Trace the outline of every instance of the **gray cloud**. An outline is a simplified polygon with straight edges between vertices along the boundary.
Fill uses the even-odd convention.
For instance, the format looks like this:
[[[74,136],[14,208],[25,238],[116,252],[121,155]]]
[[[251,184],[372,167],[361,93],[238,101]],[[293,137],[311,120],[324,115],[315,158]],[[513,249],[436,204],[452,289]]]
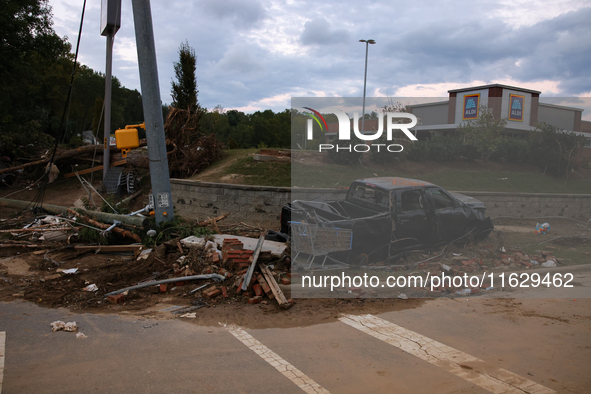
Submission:
[[[173,62],[178,60],[178,45],[187,39],[197,54],[197,75],[200,103],[210,109],[219,104],[226,108],[243,107],[272,97],[290,95],[362,96],[365,48],[358,40],[372,38],[378,43],[369,47],[367,90],[369,95],[377,89],[392,96],[397,88],[415,84],[466,83],[473,81],[512,80],[526,88],[536,81],[553,81],[559,88],[558,95],[565,96],[591,91],[591,82],[588,70],[591,58],[591,9],[581,4],[576,12],[556,11],[552,1],[507,5],[501,2],[433,1],[404,4],[383,1],[353,2],[328,2],[263,0],[256,2],[224,2],[177,0],[169,2],[151,1],[162,99],[170,103],[170,82],[173,77]],[[135,39],[130,2],[123,2],[122,27],[115,39],[114,73],[128,88],[139,89],[139,77],[133,54]],[[87,9],[80,59],[95,70],[104,71],[105,39],[98,34],[99,7],[93,6]],[[75,42],[81,5],[75,0],[50,0],[54,7],[56,30]],[[289,99],[270,107],[277,112],[289,106]]]
[[[225,1],[213,0],[202,0],[196,4],[202,6],[204,11],[208,14],[220,19],[227,19],[231,21],[241,28],[245,28],[252,27],[265,18],[266,12],[260,3],[256,1],[224,0]]]
[[[322,45],[328,45],[346,43],[350,41],[349,32],[343,29],[331,30],[331,24],[324,18],[318,17],[305,23],[304,30],[300,37],[302,44],[307,45],[311,45],[315,44]]]

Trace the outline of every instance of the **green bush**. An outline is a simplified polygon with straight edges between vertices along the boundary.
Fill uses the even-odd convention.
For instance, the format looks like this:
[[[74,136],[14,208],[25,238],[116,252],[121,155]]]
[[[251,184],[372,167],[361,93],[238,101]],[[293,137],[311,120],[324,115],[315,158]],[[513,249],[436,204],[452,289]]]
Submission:
[[[425,141],[429,148],[429,159],[440,162],[452,162],[457,160],[460,155],[462,151],[462,142],[460,139],[451,137],[434,137],[429,141]]]
[[[471,144],[463,144],[461,147],[461,151],[460,155],[466,159],[471,160],[476,160],[481,158],[481,155],[478,149],[475,145]]]
[[[405,146],[404,153],[404,158],[413,161],[424,161],[429,159],[429,149],[430,151],[429,141],[414,141]]]
[[[354,151],[353,147],[358,144],[361,144],[361,141],[357,139],[351,139],[350,143],[347,141],[336,143],[334,149],[329,150],[328,153],[329,160],[336,164],[347,165],[353,166],[360,165],[360,160],[362,156],[362,152],[358,152]],[[337,145],[339,149],[337,153]]]
[[[496,161],[502,161],[502,160],[513,163],[522,163],[527,162],[531,159],[530,150],[530,146],[529,141],[515,138],[505,137],[499,141],[496,151],[491,155],[490,159]]]
[[[544,123],[539,123],[529,136],[529,141],[531,162],[543,169],[544,173],[548,173],[557,176],[567,176],[570,171],[580,166],[580,162],[579,157],[585,138],[572,132],[564,132],[559,130],[554,126]]]

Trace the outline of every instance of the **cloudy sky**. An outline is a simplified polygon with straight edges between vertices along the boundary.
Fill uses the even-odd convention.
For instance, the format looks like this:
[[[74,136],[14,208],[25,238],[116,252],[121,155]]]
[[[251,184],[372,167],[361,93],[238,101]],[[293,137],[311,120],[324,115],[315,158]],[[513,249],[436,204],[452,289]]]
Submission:
[[[591,96],[591,5],[587,0],[420,1],[370,1],[180,0],[151,0],[162,101],[169,104],[174,61],[178,60],[178,46],[186,40],[197,54],[197,78],[200,104],[210,109],[216,106],[248,112],[267,109],[278,111],[290,108],[290,97],[361,97],[363,93],[365,46],[358,39],[375,39],[378,43],[369,47],[367,97],[447,97],[449,89],[493,83],[500,83],[542,91],[542,96],[566,97]],[[115,38],[113,72],[127,88],[140,90],[131,0],[122,0],[122,26]],[[105,71],[105,38],[99,35],[100,0],[92,0],[87,3],[79,60],[97,71]],[[83,0],[49,0],[53,9],[55,30],[75,45]],[[591,119],[591,111],[584,111],[584,119]],[[576,100],[570,100],[570,106],[576,106]]]

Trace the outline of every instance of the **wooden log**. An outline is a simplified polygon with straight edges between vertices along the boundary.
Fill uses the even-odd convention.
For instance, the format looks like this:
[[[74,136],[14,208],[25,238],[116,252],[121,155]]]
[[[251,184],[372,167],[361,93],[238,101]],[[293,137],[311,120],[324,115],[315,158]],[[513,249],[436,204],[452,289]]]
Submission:
[[[140,245],[83,245],[75,246],[74,247],[75,250],[86,251],[99,250],[97,251],[106,253],[110,252],[127,252],[131,251],[134,252],[139,250],[144,246]]]
[[[85,215],[94,217],[98,220],[108,223],[112,223],[116,220],[128,225],[142,227],[148,223],[149,219],[136,216],[128,216],[102,212],[94,211],[84,211]],[[1,198],[0,201],[0,207],[5,207],[17,209],[25,209],[33,207],[33,202]],[[44,204],[40,207],[53,214],[56,215],[69,211],[69,208],[48,204]]]
[[[141,239],[138,235],[131,232],[118,227],[114,227],[111,231],[115,232],[125,237],[129,237],[135,241],[141,243]],[[87,221],[91,224],[102,229],[106,229],[110,227],[110,225],[104,224],[83,216],[77,212],[76,212],[68,208],[68,212],[75,215],[80,218]]]
[[[82,175],[88,173],[98,171],[103,169],[104,167],[103,165],[99,165],[91,168],[78,171],[78,175]],[[123,160],[122,160],[111,163],[111,166],[115,167],[116,166],[127,164],[127,160],[125,159]],[[71,173],[65,174],[64,177],[67,178],[73,177],[76,175],[76,171]]]
[[[95,145],[88,145],[81,147],[75,149],[66,151],[56,155],[54,159],[54,163],[60,160],[81,155],[95,152]],[[43,159],[17,166],[1,169],[0,170],[0,174],[8,173],[27,168],[42,165],[48,163],[51,157],[46,157],[48,158]],[[102,146],[97,148],[97,154],[102,154],[103,151]],[[111,151],[117,151],[116,147],[111,147]]]

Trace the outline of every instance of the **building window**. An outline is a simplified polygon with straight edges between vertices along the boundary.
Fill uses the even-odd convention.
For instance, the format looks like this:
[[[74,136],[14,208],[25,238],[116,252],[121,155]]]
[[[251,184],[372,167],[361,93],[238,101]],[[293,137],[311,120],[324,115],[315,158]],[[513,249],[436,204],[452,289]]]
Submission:
[[[587,148],[591,148],[591,139],[586,139],[583,146]]]

